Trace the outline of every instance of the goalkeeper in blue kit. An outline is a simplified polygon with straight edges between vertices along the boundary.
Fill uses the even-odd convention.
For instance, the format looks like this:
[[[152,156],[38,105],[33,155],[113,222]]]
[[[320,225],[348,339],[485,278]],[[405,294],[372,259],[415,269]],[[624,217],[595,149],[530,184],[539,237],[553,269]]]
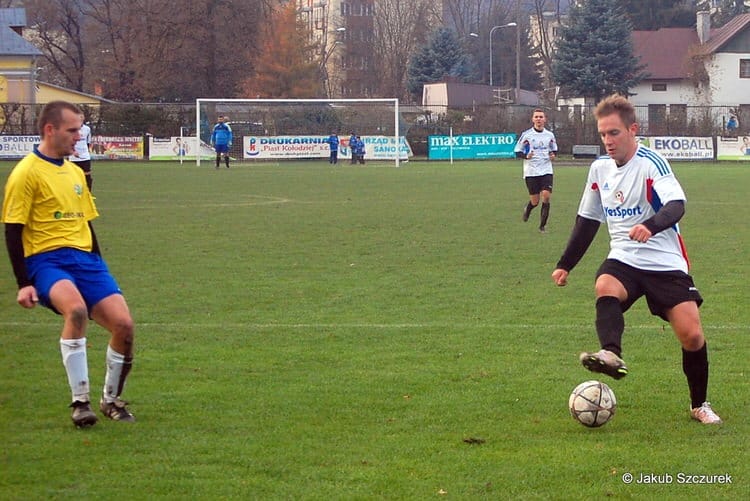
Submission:
[[[229,150],[232,146],[233,136],[232,130],[228,123],[226,123],[227,117],[225,116],[219,116],[218,122],[213,128],[210,142],[216,153],[216,169],[218,169],[220,165],[221,157],[224,157],[226,168],[230,168]]]

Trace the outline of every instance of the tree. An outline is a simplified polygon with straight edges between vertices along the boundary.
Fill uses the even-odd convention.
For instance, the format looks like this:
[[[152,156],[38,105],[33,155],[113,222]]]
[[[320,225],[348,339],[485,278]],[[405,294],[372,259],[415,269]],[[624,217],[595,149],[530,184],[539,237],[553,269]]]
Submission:
[[[83,37],[85,31],[83,27],[85,18],[80,2],[64,0],[45,0],[43,6],[41,0],[31,0],[28,6],[28,23],[31,27],[31,39],[44,55],[46,62],[44,75],[52,77],[50,82],[79,91],[84,91],[86,55],[84,51],[85,41]]]
[[[631,35],[631,26],[618,0],[590,0],[572,5],[568,25],[561,28],[561,36],[553,63],[553,79],[568,96],[580,96],[593,99],[597,102],[606,96],[615,92],[627,95],[629,90],[640,82],[646,76],[642,71],[644,67],[639,62],[634,55]]]
[[[657,30],[661,28],[682,27],[693,27],[696,21],[695,9],[684,0],[621,0],[621,4],[634,30]]]
[[[459,43],[453,31],[444,28],[440,28],[434,32],[429,42],[414,54],[408,68],[408,89],[415,97],[421,95],[424,84],[437,82],[448,77],[461,81],[467,81],[475,71],[465,51]]]
[[[506,18],[509,14],[514,16],[515,3],[519,0],[442,0],[444,25],[455,29],[459,37],[466,37],[472,32],[479,33],[479,31],[486,32],[485,27],[490,27],[497,24],[503,24],[511,20],[516,21],[516,19],[510,19],[496,22]]]
[[[184,46],[180,53],[181,58],[179,80],[179,86],[189,86],[189,97],[240,97],[242,83],[254,69],[254,51],[258,50],[261,33],[281,0],[172,0],[176,4],[190,16],[189,25],[184,34]]]
[[[298,17],[294,2],[289,2],[273,16],[261,35],[260,47],[254,60],[254,74],[243,82],[241,86],[243,96],[250,98],[311,98],[324,96],[324,90],[321,86],[321,77],[325,61],[316,56],[318,47],[309,42],[309,35],[305,26]]]
[[[517,50],[519,50],[518,60],[526,62],[532,54],[529,42],[528,19],[533,10],[533,5],[541,0],[469,0],[442,0],[444,25],[454,28],[460,41],[470,41],[470,54],[477,70],[477,80],[484,82],[492,80],[495,85],[510,87],[515,86]],[[520,65],[522,87],[528,89],[536,88],[540,82],[537,67],[526,63]],[[488,77],[490,69],[488,53],[492,46],[492,79]],[[507,25],[514,22],[517,26],[492,31],[494,27]],[[492,33],[492,43],[490,43],[490,33]]]
[[[534,0],[531,18],[532,29],[531,48],[531,54],[536,57],[538,61],[537,68],[541,76],[540,80],[543,99],[550,101],[554,101],[556,94],[553,81],[551,80],[553,60],[556,49],[556,41],[554,35],[554,28],[562,25],[562,11],[561,0]]]
[[[716,10],[712,15],[712,23],[716,26],[722,26],[734,17],[741,14],[750,12],[750,3],[746,0],[721,0]],[[707,6],[704,10],[709,10]]]
[[[376,75],[377,81],[378,95],[388,97],[409,98],[406,83],[407,68],[409,57],[417,44],[425,42],[427,25],[424,21],[430,18],[430,11],[432,7],[432,0],[379,0],[374,18],[375,38],[375,67],[379,69]]]
[[[101,89],[104,97],[125,101],[153,101],[188,102],[198,97],[236,97],[240,82],[252,68],[253,61],[250,52],[256,45],[258,30],[279,0],[24,0],[30,28],[27,32],[31,40],[45,55],[38,63],[40,79],[88,93],[96,93],[95,89]]]

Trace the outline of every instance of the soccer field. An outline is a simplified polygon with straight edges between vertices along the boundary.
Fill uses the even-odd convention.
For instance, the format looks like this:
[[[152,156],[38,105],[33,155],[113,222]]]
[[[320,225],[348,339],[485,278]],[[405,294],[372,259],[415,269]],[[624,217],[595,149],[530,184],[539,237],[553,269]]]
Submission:
[[[623,355],[631,374],[620,381],[605,379],[617,396],[618,408],[613,420],[600,429],[587,429],[569,417],[568,393],[583,380],[598,379],[578,365],[578,352],[599,348],[594,328],[593,278],[609,247],[604,227],[564,288],[556,288],[549,277],[569,237],[588,165],[557,166],[548,233],[538,233],[538,208],[526,224],[520,218],[527,198],[518,160],[497,162],[379,164],[330,166],[326,161],[233,165],[230,170],[176,163],[94,163],[94,190],[100,216],[94,223],[103,254],[126,295],[136,321],[136,359],[124,396],[139,421],[132,425],[101,420],[93,429],[76,430],[69,419],[69,391],[59,351],[60,318],[40,307],[27,312],[15,303],[16,285],[5,250],[0,263],[0,499],[108,498],[155,499],[747,499],[750,492],[747,351],[748,315],[746,194],[750,170],[734,163],[676,163],[672,165],[688,196],[687,211],[681,227],[693,266],[692,274],[706,301],[701,308],[711,364],[709,398],[726,423],[709,428],[691,420],[679,345],[666,323],[649,314],[644,300],[627,313]],[[91,389],[97,396],[103,381],[106,332],[92,324],[88,334]],[[1,162],[3,184],[13,163]]]

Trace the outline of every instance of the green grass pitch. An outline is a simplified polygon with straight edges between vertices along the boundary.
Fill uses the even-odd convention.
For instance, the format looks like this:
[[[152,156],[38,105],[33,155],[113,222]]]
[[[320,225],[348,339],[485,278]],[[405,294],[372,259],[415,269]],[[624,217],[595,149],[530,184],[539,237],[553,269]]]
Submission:
[[[0,498],[13,500],[124,497],[128,499],[747,499],[750,488],[747,359],[747,250],[750,243],[746,195],[750,170],[736,163],[673,163],[688,196],[687,213],[681,225],[693,266],[692,273],[706,301],[701,310],[711,359],[710,399],[726,424],[710,428],[690,420],[679,345],[668,327],[640,302],[627,314],[623,353],[631,372],[623,381],[605,380],[617,395],[618,409],[612,421],[600,429],[587,429],[569,417],[567,395],[579,382],[597,378],[578,365],[577,353],[599,347],[593,327],[593,277],[608,247],[604,227],[565,288],[555,287],[549,276],[567,241],[588,166],[558,165],[548,233],[538,234],[538,209],[525,224],[520,216],[527,199],[518,161],[385,164],[331,166],[322,161],[279,164],[235,164],[230,170],[176,163],[94,163],[94,189],[100,216],[94,223],[104,255],[125,293],[136,321],[136,361],[124,396],[139,421],[133,425],[101,421],[91,429],[76,431],[69,420],[69,392],[59,353],[60,318],[41,308],[26,312],[15,303],[16,288],[7,255],[0,260]],[[103,380],[106,333],[93,324],[88,332],[91,388],[96,396]],[[729,475],[732,483],[692,484],[689,475]],[[3,184],[13,163],[0,163]]]

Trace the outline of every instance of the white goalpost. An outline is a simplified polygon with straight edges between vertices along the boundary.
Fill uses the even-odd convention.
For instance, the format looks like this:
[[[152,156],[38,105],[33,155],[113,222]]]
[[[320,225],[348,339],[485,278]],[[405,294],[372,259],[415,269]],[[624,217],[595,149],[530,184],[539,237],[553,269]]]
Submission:
[[[405,137],[401,137],[399,102],[397,98],[351,99],[241,99],[197,98],[196,103],[196,137],[200,151],[196,156],[196,164],[200,166],[202,157],[207,158],[211,155],[210,136],[219,116],[224,116],[232,129],[233,141],[229,156],[242,161],[269,160],[327,159],[329,155],[328,136],[334,132],[339,135],[339,162],[351,161],[349,138],[351,134],[359,135],[365,146],[365,161],[381,161],[392,162],[397,167],[412,154]]]

